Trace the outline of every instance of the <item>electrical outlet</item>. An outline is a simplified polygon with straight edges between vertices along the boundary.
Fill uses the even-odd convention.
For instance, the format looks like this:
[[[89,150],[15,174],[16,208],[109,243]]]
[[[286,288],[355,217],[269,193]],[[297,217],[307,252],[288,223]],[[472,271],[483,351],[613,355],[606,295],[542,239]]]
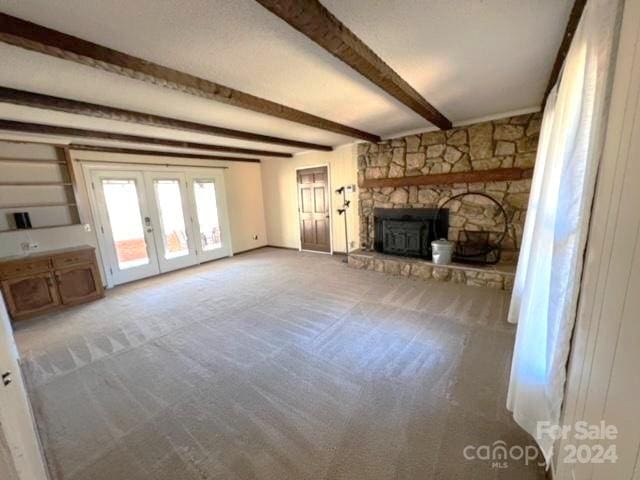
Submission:
[[[28,252],[39,249],[39,244],[36,242],[22,242],[20,245],[23,252]]]
[[[258,235],[256,234],[253,235],[253,240],[256,241],[254,240],[258,240]]]

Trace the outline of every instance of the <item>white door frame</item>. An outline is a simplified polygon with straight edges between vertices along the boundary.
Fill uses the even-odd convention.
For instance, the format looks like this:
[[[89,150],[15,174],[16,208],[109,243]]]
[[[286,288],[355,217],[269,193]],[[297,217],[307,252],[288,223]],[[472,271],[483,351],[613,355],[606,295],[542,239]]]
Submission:
[[[47,480],[49,477],[33,415],[24,383],[19,362],[19,355],[16,347],[12,329],[4,301],[0,294],[0,369],[1,373],[10,372],[10,383],[6,386],[0,381],[0,435],[4,436],[10,451],[9,461],[12,461],[19,480]]]
[[[333,255],[334,248],[333,247],[333,203],[332,199],[333,193],[331,182],[331,172],[329,163],[317,164],[313,165],[296,167],[295,170],[296,194],[297,212],[297,228],[300,229],[300,204],[298,184],[298,171],[303,170],[326,167],[327,171],[327,182],[329,202],[329,223],[330,245],[330,252],[325,252],[313,250],[306,250],[302,249],[302,239],[300,233],[298,233],[299,251],[305,251],[315,253]]]
[[[188,179],[192,174],[197,178],[216,178],[219,182],[215,185],[220,187],[219,217],[221,224],[221,232],[228,239],[226,256],[233,257],[232,244],[232,239],[228,214],[225,177],[221,168],[214,169],[207,167],[177,166],[167,166],[151,163],[147,165],[114,163],[108,161],[102,162],[84,162],[80,160],[86,189],[88,193],[90,209],[97,232],[99,226],[98,222],[100,217],[96,208],[96,196],[91,184],[92,172],[96,170],[136,171],[140,172],[155,171],[185,173]],[[109,264],[105,255],[108,249],[103,235],[97,233],[98,246],[102,253],[101,258],[106,279],[106,288],[111,288],[115,285],[113,277],[109,271]],[[188,196],[193,197],[192,190],[187,189],[191,192]],[[206,257],[199,262],[207,261]]]
[[[233,256],[231,241],[230,225],[228,215],[224,175],[222,171],[210,169],[207,172],[200,168],[199,171],[188,171],[186,174],[187,192],[189,199],[192,214],[191,223],[196,249],[200,263],[226,257]],[[198,180],[213,180],[215,187],[217,209],[219,222],[223,244],[222,248],[210,251],[204,251],[200,242],[197,238],[199,231],[199,222],[197,208],[195,200],[195,194],[193,190],[193,182]],[[223,240],[228,239],[227,243]]]
[[[101,224],[101,234],[97,233],[100,248],[104,255],[102,259],[105,273],[112,284],[128,282],[159,274],[160,270],[156,253],[156,236],[143,224],[144,236],[147,247],[147,254],[150,262],[144,266],[134,267],[129,270],[117,270],[118,262],[115,247],[107,238],[113,239],[113,235],[106,206],[103,200],[104,194],[99,195],[98,190],[103,188],[97,178],[99,174],[105,174],[103,178],[121,179],[127,177],[136,178],[138,200],[142,222],[144,217],[151,214],[148,201],[147,183],[143,172],[125,169],[101,169],[97,168],[91,170],[87,178],[90,183],[88,187],[91,194],[92,209],[95,209],[94,218]]]
[[[164,273],[178,269],[198,264],[198,260],[197,251],[195,247],[193,225],[189,217],[190,206],[187,180],[185,172],[161,171],[155,171],[143,172],[146,185],[147,196],[152,198],[157,206],[157,199],[155,189],[153,184],[155,179],[166,180],[177,180],[179,185],[183,215],[187,237],[187,245],[190,253],[183,256],[170,259],[165,258],[165,251],[163,238],[164,234],[160,214],[159,208],[150,208],[149,213],[152,219],[152,227],[158,258],[160,273]]]

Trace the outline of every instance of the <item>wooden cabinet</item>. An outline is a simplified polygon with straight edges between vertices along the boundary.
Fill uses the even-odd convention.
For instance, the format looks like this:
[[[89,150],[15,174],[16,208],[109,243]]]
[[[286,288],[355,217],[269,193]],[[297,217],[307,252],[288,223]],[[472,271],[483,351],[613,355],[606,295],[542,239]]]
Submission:
[[[72,305],[89,301],[103,296],[100,275],[96,267],[91,264],[86,264],[55,271],[55,276],[61,301],[66,305]]]
[[[3,293],[9,312],[14,320],[25,318],[57,309],[101,298],[104,293],[93,247],[76,247],[74,248],[61,250],[22,257],[0,260],[0,279]]]
[[[60,299],[56,288],[54,284],[54,277],[52,273],[46,272],[31,275],[27,277],[15,278],[2,281],[2,287],[9,312],[14,316],[29,316],[37,314],[44,311],[47,311],[60,305]]]

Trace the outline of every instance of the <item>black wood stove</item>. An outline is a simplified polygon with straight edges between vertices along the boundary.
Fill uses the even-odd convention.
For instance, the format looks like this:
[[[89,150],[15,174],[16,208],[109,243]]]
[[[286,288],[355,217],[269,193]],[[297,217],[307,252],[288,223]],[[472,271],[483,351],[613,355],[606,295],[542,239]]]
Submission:
[[[375,208],[374,213],[374,249],[383,253],[420,258],[431,259],[431,242],[437,238],[447,238],[448,228],[448,219],[449,213],[447,209],[432,209],[426,208],[409,209]]]

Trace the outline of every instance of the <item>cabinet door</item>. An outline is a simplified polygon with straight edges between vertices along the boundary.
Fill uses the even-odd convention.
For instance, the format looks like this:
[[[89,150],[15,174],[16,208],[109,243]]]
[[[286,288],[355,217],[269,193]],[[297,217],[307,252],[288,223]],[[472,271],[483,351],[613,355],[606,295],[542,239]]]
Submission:
[[[2,283],[5,298],[11,314],[14,318],[20,318],[36,314],[42,312],[60,305],[60,300],[54,282],[53,275],[48,272],[25,277],[5,280]]]
[[[94,264],[86,264],[64,269],[56,270],[55,274],[59,292],[62,303],[66,305],[80,303],[102,297],[103,291],[99,273]]]

